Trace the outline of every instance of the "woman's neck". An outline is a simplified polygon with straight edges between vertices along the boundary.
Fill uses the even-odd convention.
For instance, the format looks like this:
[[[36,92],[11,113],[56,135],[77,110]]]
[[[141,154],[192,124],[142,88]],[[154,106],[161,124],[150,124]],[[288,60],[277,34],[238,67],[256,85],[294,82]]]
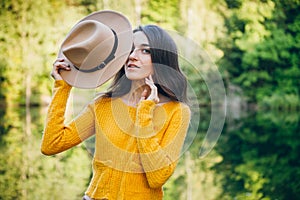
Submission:
[[[131,88],[129,92],[120,98],[126,103],[126,104],[132,106],[136,106],[139,102],[141,99],[142,94],[144,91],[146,87],[148,91],[150,88],[146,85],[144,81],[132,81],[131,86]],[[159,104],[163,104],[168,102],[172,100],[171,99],[167,97],[160,94],[158,94],[159,96],[160,101]],[[150,92],[149,90],[148,92]]]
[[[140,80],[142,81],[132,81],[131,84],[131,88],[129,92],[122,97],[123,101],[125,101],[128,105],[132,105],[133,106],[137,105],[140,100],[142,96],[143,90],[144,92],[145,87],[147,87],[144,80]]]

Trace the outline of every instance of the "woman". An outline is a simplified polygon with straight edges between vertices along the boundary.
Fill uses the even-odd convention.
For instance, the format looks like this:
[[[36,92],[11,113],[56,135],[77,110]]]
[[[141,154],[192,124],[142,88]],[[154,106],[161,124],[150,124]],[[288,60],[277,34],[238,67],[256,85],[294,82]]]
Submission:
[[[96,134],[95,151],[93,162],[93,177],[83,199],[105,199],[156,200],[163,198],[162,187],[174,171],[183,144],[190,120],[190,110],[186,103],[187,99],[186,95],[187,85],[186,79],[179,68],[176,46],[171,37],[160,27],[153,25],[148,25],[134,30],[133,39],[133,47],[128,59],[124,66],[115,77],[108,91],[91,102],[78,117],[68,124],[64,126],[64,116],[67,100],[72,87],[62,80],[59,70],[70,70],[67,63],[61,58],[57,59],[53,67],[52,76],[55,80],[52,100],[49,109],[41,149],[44,154],[51,155],[64,151],[80,143],[92,135]]]

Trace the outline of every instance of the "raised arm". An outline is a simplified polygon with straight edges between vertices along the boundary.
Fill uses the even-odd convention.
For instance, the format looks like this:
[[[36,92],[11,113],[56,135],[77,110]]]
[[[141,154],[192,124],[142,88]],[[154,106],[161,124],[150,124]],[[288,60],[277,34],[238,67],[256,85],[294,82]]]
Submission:
[[[41,152],[46,155],[51,155],[59,153],[79,144],[88,137],[94,134],[94,118],[93,109],[91,105],[87,106],[77,117],[68,124],[65,124],[65,114],[66,106],[69,95],[71,88],[67,83],[62,80],[56,80],[53,91],[53,95],[51,103],[48,109],[48,113],[46,119],[42,141],[41,148]]]
[[[41,152],[46,155],[52,155],[66,150],[80,143],[85,139],[94,133],[94,122],[93,111],[90,105],[74,120],[69,124],[65,126],[65,114],[67,102],[72,87],[65,82],[60,75],[60,70],[70,70],[68,63],[63,60],[62,58],[58,58],[54,63],[51,75],[55,81],[54,85],[53,92],[52,100],[49,106],[46,120],[44,130],[41,147]]]

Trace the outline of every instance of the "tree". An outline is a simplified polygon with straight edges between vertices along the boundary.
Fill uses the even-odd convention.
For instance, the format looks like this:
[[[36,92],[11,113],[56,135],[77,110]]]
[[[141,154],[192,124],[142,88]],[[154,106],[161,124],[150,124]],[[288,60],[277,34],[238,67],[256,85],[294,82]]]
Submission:
[[[218,44],[225,54],[219,64],[229,72],[229,79],[235,84],[241,87],[249,98],[249,102],[261,102],[275,94],[279,94],[282,96],[292,94],[299,96],[299,75],[300,75],[298,54],[299,55],[298,27],[299,15],[296,11],[300,5],[298,1],[267,1],[227,1],[228,11],[223,13],[225,18],[228,37]]]
[[[49,75],[51,65],[56,55],[59,45],[58,41],[62,41],[63,36],[74,22],[70,23],[75,18],[71,18],[75,15],[79,16],[81,13],[75,10],[71,7],[68,8],[68,17],[66,18],[64,13],[67,5],[63,2],[54,1],[38,0],[23,1],[15,0],[5,0],[1,5],[0,17],[1,21],[0,38],[1,52],[0,59],[6,62],[1,62],[3,66],[1,70],[2,84],[6,89],[1,91],[2,95],[5,97],[8,104],[27,104],[27,105],[34,103],[40,104],[40,98],[33,99],[31,95],[40,97],[43,93],[49,95],[50,88]]]
[[[226,199],[243,199],[247,200],[258,199],[275,199],[282,200],[289,199],[293,200],[298,198],[299,190],[299,185],[300,171],[299,169],[300,163],[298,158],[299,154],[300,144],[297,139],[299,130],[299,113],[281,112],[276,111],[272,112],[259,111],[253,112],[241,119],[234,121],[235,128],[231,129],[228,128],[225,134],[223,134],[215,150],[223,157],[222,161],[214,166],[215,172],[222,177],[220,181],[223,187],[223,191],[219,198]]]
[[[80,146],[69,151],[52,157],[45,157],[40,152],[40,146],[41,134],[45,118],[40,112],[38,108],[32,109],[31,115],[32,121],[30,128],[33,133],[29,135],[25,134],[26,125],[25,116],[26,113],[24,107],[23,109],[8,107],[1,117],[3,121],[0,125],[0,130],[5,130],[5,134],[1,133],[0,148],[1,152],[0,159],[0,199],[12,200],[13,199],[34,199],[38,198],[49,199],[78,199],[82,196],[90,175],[90,158],[83,146]],[[63,197],[66,193],[67,198]]]

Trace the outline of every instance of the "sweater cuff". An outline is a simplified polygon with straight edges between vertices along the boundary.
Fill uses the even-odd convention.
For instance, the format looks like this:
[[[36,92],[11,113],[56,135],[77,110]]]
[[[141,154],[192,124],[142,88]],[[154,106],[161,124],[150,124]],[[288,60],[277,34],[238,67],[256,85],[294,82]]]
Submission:
[[[137,112],[138,126],[143,128],[148,126],[151,125],[153,116],[153,111],[155,107],[156,104],[155,103],[153,100],[144,100],[140,102],[137,108]]]

